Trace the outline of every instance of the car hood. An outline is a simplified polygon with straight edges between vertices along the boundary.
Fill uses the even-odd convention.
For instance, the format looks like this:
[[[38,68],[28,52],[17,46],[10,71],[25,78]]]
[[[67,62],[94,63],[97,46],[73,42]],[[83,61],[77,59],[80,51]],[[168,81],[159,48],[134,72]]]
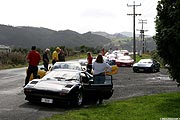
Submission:
[[[30,83],[25,86],[25,89],[29,88],[41,90],[45,90],[56,91],[60,91],[65,90],[63,89],[69,90],[74,86],[77,84],[79,84],[79,82],[77,81],[66,81],[62,80],[64,81],[54,80],[56,79],[48,80],[36,80],[36,79],[30,82]]]
[[[145,63],[136,63],[132,66],[135,67],[151,67],[152,65],[152,63],[147,63],[149,64]]]
[[[121,59],[116,59],[116,62],[120,62],[129,63],[133,63],[133,60],[129,60]]]

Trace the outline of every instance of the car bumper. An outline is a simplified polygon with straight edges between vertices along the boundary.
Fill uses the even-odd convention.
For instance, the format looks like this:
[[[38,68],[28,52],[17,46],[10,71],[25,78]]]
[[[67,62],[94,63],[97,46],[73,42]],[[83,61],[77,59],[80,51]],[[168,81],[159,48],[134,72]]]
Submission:
[[[152,68],[150,67],[133,67],[133,71],[140,72],[151,72],[152,70]]]
[[[128,63],[120,62],[116,62],[116,65],[119,67],[125,66],[129,67],[133,65],[133,63]]]
[[[71,100],[72,96],[71,98],[69,94],[61,94],[57,92],[40,91],[32,91],[30,92],[24,91],[25,95],[26,95],[25,100],[27,100],[31,102],[43,103],[58,104],[69,104]]]

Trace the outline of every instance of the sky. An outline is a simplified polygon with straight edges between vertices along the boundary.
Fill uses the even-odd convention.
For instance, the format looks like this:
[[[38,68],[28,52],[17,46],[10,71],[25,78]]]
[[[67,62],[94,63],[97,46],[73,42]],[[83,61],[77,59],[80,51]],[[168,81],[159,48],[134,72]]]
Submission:
[[[48,28],[54,30],[72,30],[82,34],[90,31],[94,32],[98,31],[105,32],[111,34],[123,32],[133,32],[133,17],[126,14],[133,14],[133,7],[129,7],[126,5],[134,5],[132,4],[141,5],[135,7],[135,14],[141,14],[141,16],[136,16],[135,23],[136,33],[138,34],[140,29],[142,29],[142,25],[139,20],[147,20],[146,23],[148,24],[143,24],[143,29],[146,30],[145,35],[155,35],[155,23],[154,23],[156,15],[156,8],[158,0],[0,0],[0,14],[1,18],[0,20],[0,24],[9,25],[16,27],[17,26],[22,26],[41,27]]]

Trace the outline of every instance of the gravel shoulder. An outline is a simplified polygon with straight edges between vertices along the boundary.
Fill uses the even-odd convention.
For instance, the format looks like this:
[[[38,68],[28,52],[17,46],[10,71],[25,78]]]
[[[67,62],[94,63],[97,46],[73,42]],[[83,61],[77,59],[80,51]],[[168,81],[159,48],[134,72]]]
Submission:
[[[160,71],[161,72],[153,73],[134,73],[131,67],[120,67],[118,73],[119,74],[113,75],[114,92],[113,95],[110,100],[118,100],[125,99],[137,96],[149,95],[163,93],[171,92],[180,91],[180,89],[178,86],[177,88],[177,83],[171,79],[169,77],[167,69],[162,68]]]

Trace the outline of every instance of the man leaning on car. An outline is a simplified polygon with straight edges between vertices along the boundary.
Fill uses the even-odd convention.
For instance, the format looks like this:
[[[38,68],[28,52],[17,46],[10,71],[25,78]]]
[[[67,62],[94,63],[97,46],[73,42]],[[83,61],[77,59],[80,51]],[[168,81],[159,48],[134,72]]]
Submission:
[[[31,75],[33,72],[33,78],[35,79],[37,76],[38,69],[38,65],[41,59],[40,55],[38,51],[36,51],[36,46],[32,46],[31,50],[28,54],[26,58],[29,64],[27,71],[27,75],[25,79],[25,85],[27,85],[29,81]]]

